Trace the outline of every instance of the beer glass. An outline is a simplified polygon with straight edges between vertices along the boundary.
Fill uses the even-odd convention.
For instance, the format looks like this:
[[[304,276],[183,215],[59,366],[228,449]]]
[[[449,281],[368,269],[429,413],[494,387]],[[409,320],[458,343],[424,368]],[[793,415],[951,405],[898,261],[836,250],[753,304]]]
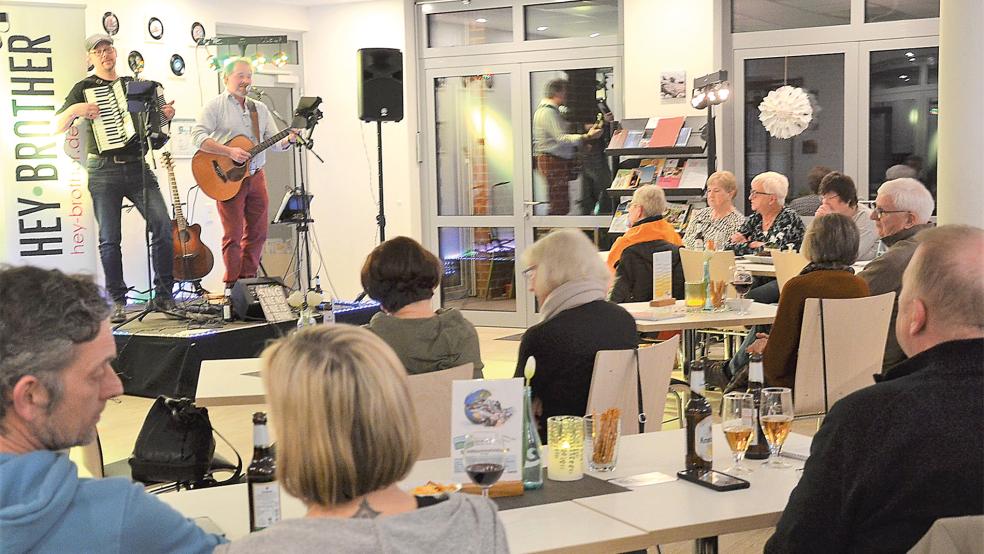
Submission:
[[[741,463],[745,453],[749,445],[752,434],[756,432],[754,425],[754,398],[752,394],[741,392],[731,392],[723,396],[721,419],[723,430],[732,453],[733,461],[732,466],[724,470],[725,473],[740,474],[749,473],[752,471]]]
[[[787,468],[792,466],[778,458],[782,447],[790,431],[794,415],[791,389],[784,387],[770,387],[762,389],[760,407],[760,420],[762,428],[770,447],[770,457],[764,466],[774,468]]]

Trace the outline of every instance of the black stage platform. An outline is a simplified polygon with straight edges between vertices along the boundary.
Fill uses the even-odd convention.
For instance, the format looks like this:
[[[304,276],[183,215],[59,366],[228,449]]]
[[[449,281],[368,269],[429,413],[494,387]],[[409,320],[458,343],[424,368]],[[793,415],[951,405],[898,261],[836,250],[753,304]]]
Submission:
[[[152,313],[142,321],[132,321],[114,332],[118,355],[114,366],[119,374],[126,394],[153,398],[159,395],[194,398],[201,362],[207,360],[257,357],[269,341],[296,329],[296,320],[276,324],[261,322],[206,323],[170,319],[161,314]],[[336,304],[336,322],[363,325],[379,310],[378,304]]]

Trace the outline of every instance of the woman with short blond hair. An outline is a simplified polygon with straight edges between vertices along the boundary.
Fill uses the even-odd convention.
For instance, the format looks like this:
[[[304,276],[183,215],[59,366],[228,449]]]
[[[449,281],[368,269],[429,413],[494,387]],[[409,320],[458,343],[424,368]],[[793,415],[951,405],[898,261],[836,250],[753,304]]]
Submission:
[[[707,179],[705,196],[708,206],[697,211],[690,219],[683,240],[683,245],[689,249],[698,249],[706,247],[712,243],[717,248],[723,248],[728,242],[731,236],[736,233],[745,219],[732,204],[737,193],[736,179],[735,175],[729,171],[716,171]]]
[[[263,352],[263,376],[277,448],[277,478],[285,491],[303,502],[309,508],[305,518],[282,521],[265,530],[220,548],[216,552],[280,552],[289,551],[376,552],[435,552],[439,551],[508,552],[505,535],[494,504],[480,497],[455,493],[441,501],[417,499],[396,486],[412,469],[420,449],[417,420],[407,385],[407,375],[397,355],[381,339],[363,328],[345,325],[310,327],[278,340]]]

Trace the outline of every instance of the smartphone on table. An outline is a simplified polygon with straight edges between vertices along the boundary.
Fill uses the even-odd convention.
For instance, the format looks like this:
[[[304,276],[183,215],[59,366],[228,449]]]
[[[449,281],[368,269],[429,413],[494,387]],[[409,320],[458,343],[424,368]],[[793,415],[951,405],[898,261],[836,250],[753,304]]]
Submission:
[[[683,470],[676,473],[679,478],[711,489],[720,492],[749,488],[750,484],[748,481],[728,474],[712,470]]]

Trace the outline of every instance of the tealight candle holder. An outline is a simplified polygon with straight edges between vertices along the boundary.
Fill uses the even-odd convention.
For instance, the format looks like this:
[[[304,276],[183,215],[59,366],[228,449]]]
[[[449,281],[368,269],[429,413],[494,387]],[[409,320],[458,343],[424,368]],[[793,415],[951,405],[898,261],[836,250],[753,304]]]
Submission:
[[[584,469],[584,422],[582,417],[572,416],[554,416],[547,419],[547,426],[549,449],[548,478],[557,481],[574,481],[582,478]]]

